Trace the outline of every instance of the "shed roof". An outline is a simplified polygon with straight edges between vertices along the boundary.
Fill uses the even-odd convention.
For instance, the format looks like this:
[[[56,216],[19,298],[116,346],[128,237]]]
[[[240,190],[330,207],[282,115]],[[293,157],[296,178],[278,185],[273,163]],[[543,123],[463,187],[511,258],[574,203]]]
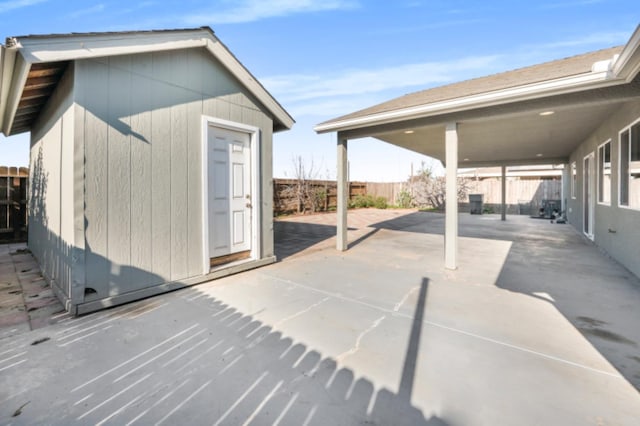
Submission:
[[[77,33],[21,36],[7,38],[6,45],[0,47],[0,129],[6,136],[30,130],[31,124],[52,93],[70,61],[93,58],[201,47],[205,48],[233,74],[262,104],[273,117],[273,131],[290,129],[295,121],[278,102],[216,36],[209,26],[200,28],[167,30]]]

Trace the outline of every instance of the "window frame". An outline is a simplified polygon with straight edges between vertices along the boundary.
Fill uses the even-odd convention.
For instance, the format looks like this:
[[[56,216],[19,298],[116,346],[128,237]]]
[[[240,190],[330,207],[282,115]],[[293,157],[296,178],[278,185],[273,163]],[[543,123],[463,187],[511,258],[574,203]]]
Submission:
[[[576,194],[577,184],[577,163],[578,162],[574,161],[571,164],[571,189],[570,187],[571,195],[571,199],[575,199],[577,198]]]
[[[623,128],[618,133],[618,208],[627,209],[636,211],[640,211],[640,204],[637,206],[630,206],[630,182],[631,156],[632,132],[632,128],[638,124],[638,130],[640,133],[640,117]],[[626,158],[627,159],[626,170],[626,174],[625,178],[627,183],[626,190],[627,188],[626,200],[627,198],[627,204],[622,204],[622,196],[623,168],[622,164],[623,160],[623,152],[622,135],[626,132],[628,132],[628,138]]]
[[[611,151],[612,139],[608,139],[608,140],[597,146],[597,156],[596,179],[596,200],[598,205],[611,206],[612,190],[612,170]],[[601,181],[601,176],[604,176],[604,170],[605,172],[604,163],[602,157],[602,152],[607,144],[609,145],[609,200],[604,200],[602,182]]]

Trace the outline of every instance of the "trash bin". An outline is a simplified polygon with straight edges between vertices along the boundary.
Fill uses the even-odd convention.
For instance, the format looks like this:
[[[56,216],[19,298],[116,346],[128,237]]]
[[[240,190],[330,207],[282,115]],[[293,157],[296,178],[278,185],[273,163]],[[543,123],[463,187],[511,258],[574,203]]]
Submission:
[[[482,214],[483,212],[483,194],[469,194],[470,213],[473,214]]]

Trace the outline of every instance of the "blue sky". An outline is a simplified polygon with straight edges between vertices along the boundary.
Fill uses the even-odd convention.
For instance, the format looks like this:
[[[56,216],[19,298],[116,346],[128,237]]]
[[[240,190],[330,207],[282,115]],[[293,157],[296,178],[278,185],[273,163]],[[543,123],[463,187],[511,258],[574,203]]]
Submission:
[[[497,1],[438,1],[400,0],[392,1],[342,0],[184,0],[180,1],[0,0],[0,37],[35,34],[178,28],[210,26],[227,46],[298,121],[292,131],[277,134],[274,143],[274,173],[276,177],[292,176],[292,157],[301,156],[308,165],[313,162],[319,178],[335,177],[335,135],[316,135],[312,129],[315,124],[410,92],[626,43],[640,19],[638,0],[541,0],[533,2]],[[352,180],[401,181],[409,175],[412,163],[416,168],[429,158],[371,139],[350,141],[349,153]],[[28,134],[9,138],[0,137],[0,165],[28,165]]]

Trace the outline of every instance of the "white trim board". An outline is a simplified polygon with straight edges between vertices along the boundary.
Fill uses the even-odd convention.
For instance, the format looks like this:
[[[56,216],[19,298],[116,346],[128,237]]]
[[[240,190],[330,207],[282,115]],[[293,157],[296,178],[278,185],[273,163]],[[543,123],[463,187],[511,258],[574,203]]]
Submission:
[[[202,172],[201,176],[202,188],[202,250],[203,274],[210,274],[209,231],[209,225],[208,198],[209,194],[208,181],[208,132],[210,126],[246,133],[250,135],[251,165],[251,179],[252,203],[253,207],[251,221],[252,238],[251,245],[251,260],[259,260],[262,256],[262,231],[261,227],[262,209],[262,203],[260,187],[261,177],[261,135],[258,127],[248,125],[214,117],[202,115],[201,147],[202,151]]]

